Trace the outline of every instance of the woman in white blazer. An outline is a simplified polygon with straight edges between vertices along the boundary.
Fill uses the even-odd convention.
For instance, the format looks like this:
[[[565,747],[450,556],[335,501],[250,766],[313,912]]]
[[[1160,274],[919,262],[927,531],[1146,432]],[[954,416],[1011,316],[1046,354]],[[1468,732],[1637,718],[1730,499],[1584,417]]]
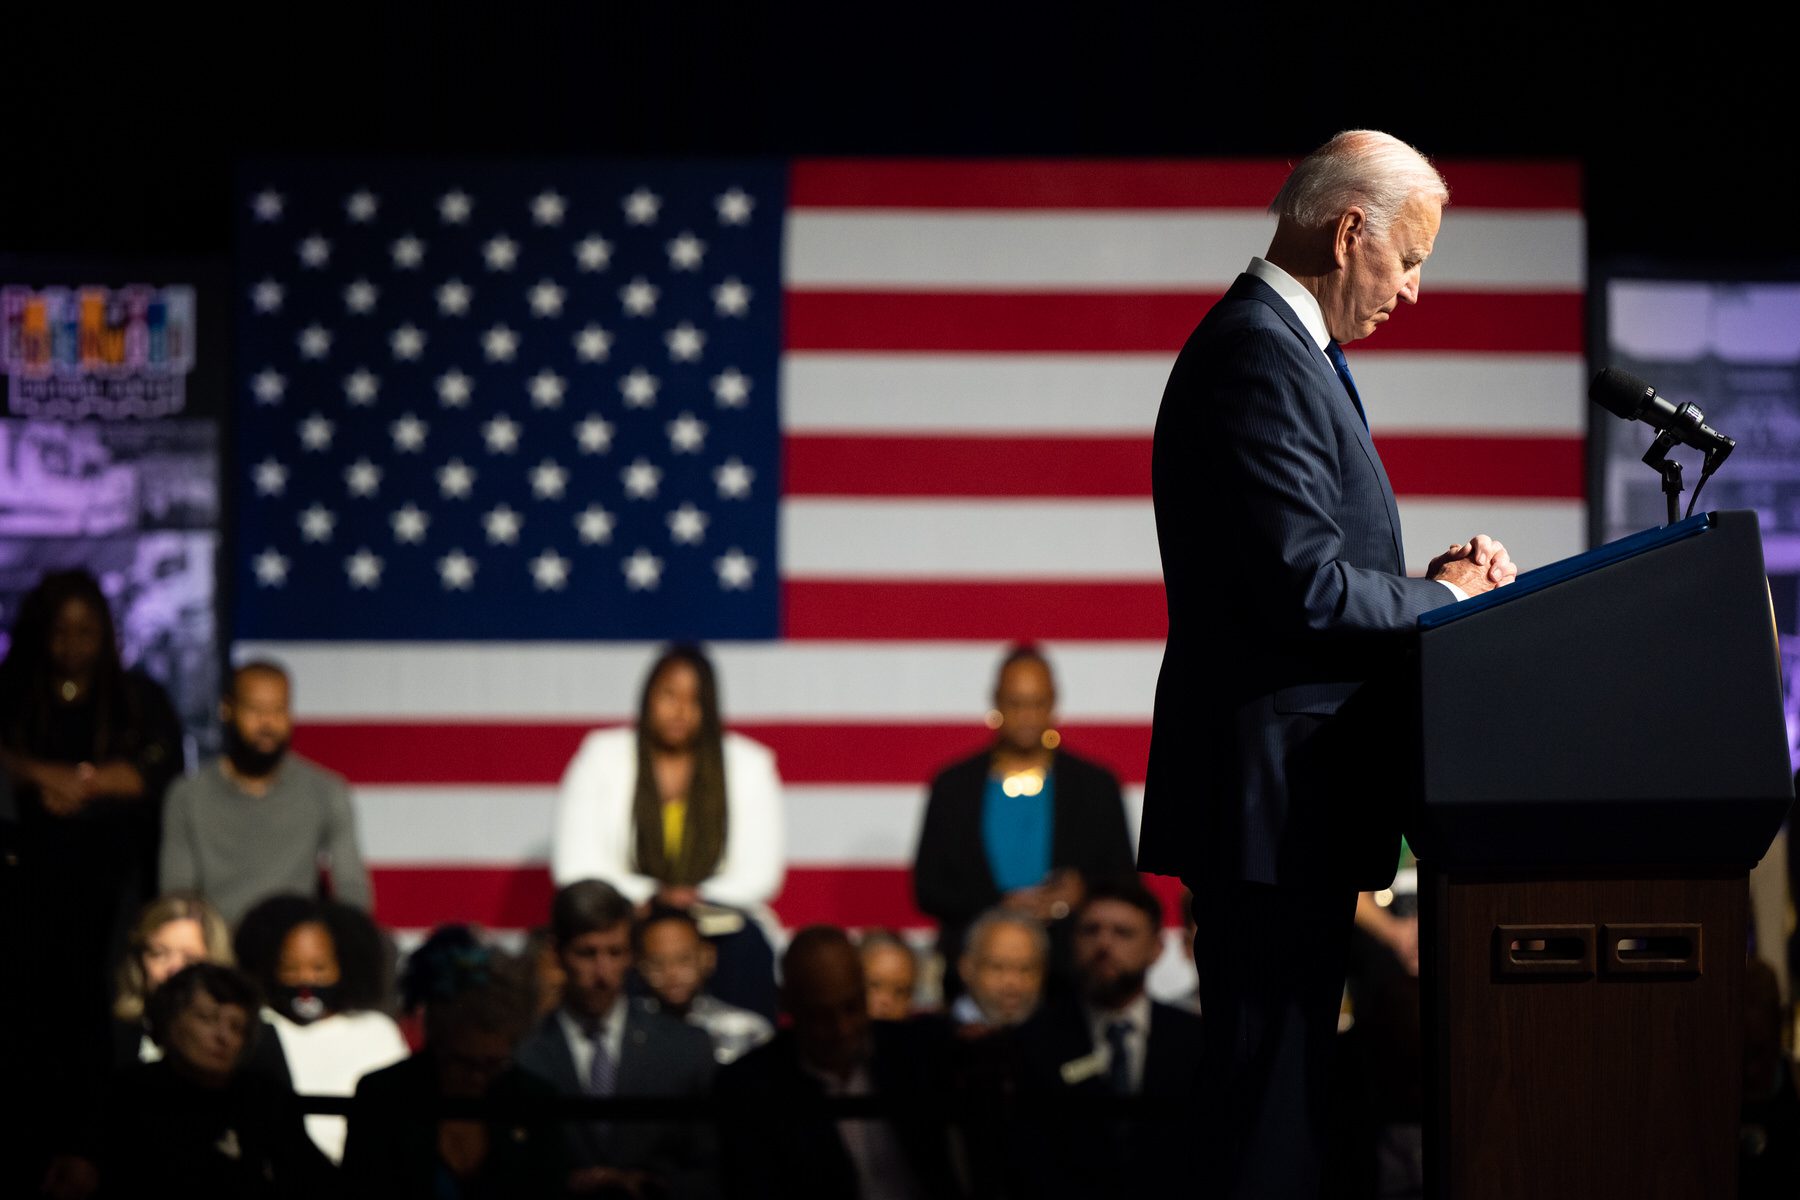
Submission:
[[[636,725],[590,732],[565,771],[557,800],[552,843],[552,875],[558,887],[589,877],[604,880],[641,908],[670,907],[693,913],[719,948],[719,971],[712,986],[719,997],[761,1011],[774,1005],[772,943],[780,931],[769,906],[781,888],[785,870],[781,789],[773,752],[755,740],[723,730],[715,671],[701,649],[678,644],[664,651],[647,674]],[[750,923],[730,932],[735,913]],[[747,935],[762,947],[742,943]]]

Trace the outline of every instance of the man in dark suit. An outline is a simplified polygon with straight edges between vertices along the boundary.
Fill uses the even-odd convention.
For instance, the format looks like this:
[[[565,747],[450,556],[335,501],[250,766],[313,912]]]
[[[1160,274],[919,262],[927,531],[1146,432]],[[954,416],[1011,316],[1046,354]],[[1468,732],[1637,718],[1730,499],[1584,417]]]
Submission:
[[[632,962],[632,905],[611,886],[598,880],[583,880],[559,889],[553,904],[551,926],[555,952],[566,977],[562,1004],[518,1047],[517,1064],[568,1096],[700,1097],[708,1094],[715,1059],[705,1032],[624,995],[624,984]],[[663,1123],[636,1121],[571,1123],[566,1127],[570,1161],[574,1164],[568,1189],[575,1193],[709,1197],[717,1195],[715,1141],[705,1121]]]
[[[1508,582],[1515,570],[1503,546],[1482,534],[1435,557],[1423,578],[1407,578],[1397,507],[1340,344],[1366,336],[1419,296],[1420,270],[1433,248],[1448,192],[1434,168],[1416,151],[1384,133],[1341,133],[1295,168],[1271,207],[1280,217],[1273,242],[1200,323],[1173,367],[1159,414],[1153,453],[1153,489],[1171,625],[1158,689],[1139,858],[1142,869],[1181,876],[1195,894],[1209,1081],[1217,1108],[1208,1136],[1219,1149],[1209,1170],[1219,1194],[1304,1196],[1317,1193],[1328,1078],[1345,952],[1358,890],[1385,886],[1399,858],[1396,817],[1347,805],[1352,784],[1309,753],[1309,741],[1359,684],[1398,656],[1422,612]],[[1471,769],[1497,769],[1472,748]]]
[[[950,1166],[944,1124],[924,1112],[928,1100],[942,1100],[933,1090],[930,1037],[915,1023],[870,1020],[860,957],[842,929],[813,925],[796,934],[783,959],[781,1003],[791,1023],[774,1038],[721,1070],[718,1080],[726,1182],[729,1194],[751,1200],[776,1196],[799,1200],[920,1200],[961,1195]],[[837,1097],[877,1097],[895,1100],[902,1109],[897,1119],[834,1119],[820,1108],[822,1100]]]
[[[1161,953],[1162,906],[1135,876],[1095,883],[1072,920],[1076,994],[1053,996],[1016,1034],[1028,1089],[1056,1101],[1041,1118],[1042,1142],[1026,1156],[1041,1174],[1033,1189],[1044,1195],[1156,1195],[1174,1186],[1185,1189],[1202,1047],[1202,1017],[1152,1000],[1146,992],[1147,974]],[[1111,1117],[1062,1100],[1139,1097],[1152,1101],[1127,1116]]]

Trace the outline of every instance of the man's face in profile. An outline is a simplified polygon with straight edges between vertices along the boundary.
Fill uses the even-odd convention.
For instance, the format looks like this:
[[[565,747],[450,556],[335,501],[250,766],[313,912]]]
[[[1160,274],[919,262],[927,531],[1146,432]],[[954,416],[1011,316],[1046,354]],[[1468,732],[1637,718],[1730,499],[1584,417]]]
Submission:
[[[1376,236],[1365,228],[1346,251],[1344,287],[1333,310],[1325,313],[1328,330],[1339,343],[1347,343],[1367,336],[1386,321],[1401,302],[1412,304],[1418,301],[1422,266],[1431,253],[1441,224],[1442,204],[1436,199],[1417,193],[1406,202],[1388,230]]]

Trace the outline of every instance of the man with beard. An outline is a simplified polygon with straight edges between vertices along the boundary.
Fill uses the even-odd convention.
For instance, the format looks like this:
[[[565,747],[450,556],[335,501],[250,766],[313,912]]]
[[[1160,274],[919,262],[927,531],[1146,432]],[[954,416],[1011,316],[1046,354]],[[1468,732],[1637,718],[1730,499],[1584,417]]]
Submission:
[[[329,870],[333,898],[366,910],[371,906],[371,882],[358,847],[352,802],[344,778],[288,751],[292,726],[289,679],[282,666],[259,660],[235,669],[220,708],[226,754],[171,787],[166,804],[159,879],[163,890],[188,889],[204,894],[232,926],[261,899],[276,894],[316,895],[322,867]]]
[[[1189,1170],[1182,1153],[1193,1142],[1192,1103],[1198,1095],[1202,1019],[1191,1012],[1151,1000],[1146,990],[1147,974],[1161,953],[1162,904],[1138,879],[1130,877],[1094,884],[1073,916],[1073,953],[1077,995],[1053,998],[1019,1031],[1022,1051],[1040,1088],[1062,1097],[1141,1097],[1151,1103],[1108,1116],[1105,1109],[1057,1103],[1044,1127],[1045,1143],[1033,1157],[1045,1174],[1042,1191],[1047,1195],[1152,1194],[1151,1189],[1181,1182]]]

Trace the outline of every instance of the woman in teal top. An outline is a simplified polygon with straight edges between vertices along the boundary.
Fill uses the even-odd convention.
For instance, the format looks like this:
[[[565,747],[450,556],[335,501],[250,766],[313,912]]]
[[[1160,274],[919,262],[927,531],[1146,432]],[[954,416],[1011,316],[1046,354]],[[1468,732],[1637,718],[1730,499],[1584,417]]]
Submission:
[[[939,950],[948,964],[957,961],[966,927],[985,910],[998,905],[1033,916],[1051,926],[1053,972],[1064,948],[1059,926],[1093,881],[1132,873],[1134,866],[1119,784],[1110,770],[1066,752],[1054,724],[1056,693],[1050,666],[1038,648],[1020,645],[1001,661],[988,723],[995,736],[987,749],[941,771],[933,782],[915,864],[914,885],[919,908],[940,921]],[[954,970],[947,974],[947,991],[955,992]]]

